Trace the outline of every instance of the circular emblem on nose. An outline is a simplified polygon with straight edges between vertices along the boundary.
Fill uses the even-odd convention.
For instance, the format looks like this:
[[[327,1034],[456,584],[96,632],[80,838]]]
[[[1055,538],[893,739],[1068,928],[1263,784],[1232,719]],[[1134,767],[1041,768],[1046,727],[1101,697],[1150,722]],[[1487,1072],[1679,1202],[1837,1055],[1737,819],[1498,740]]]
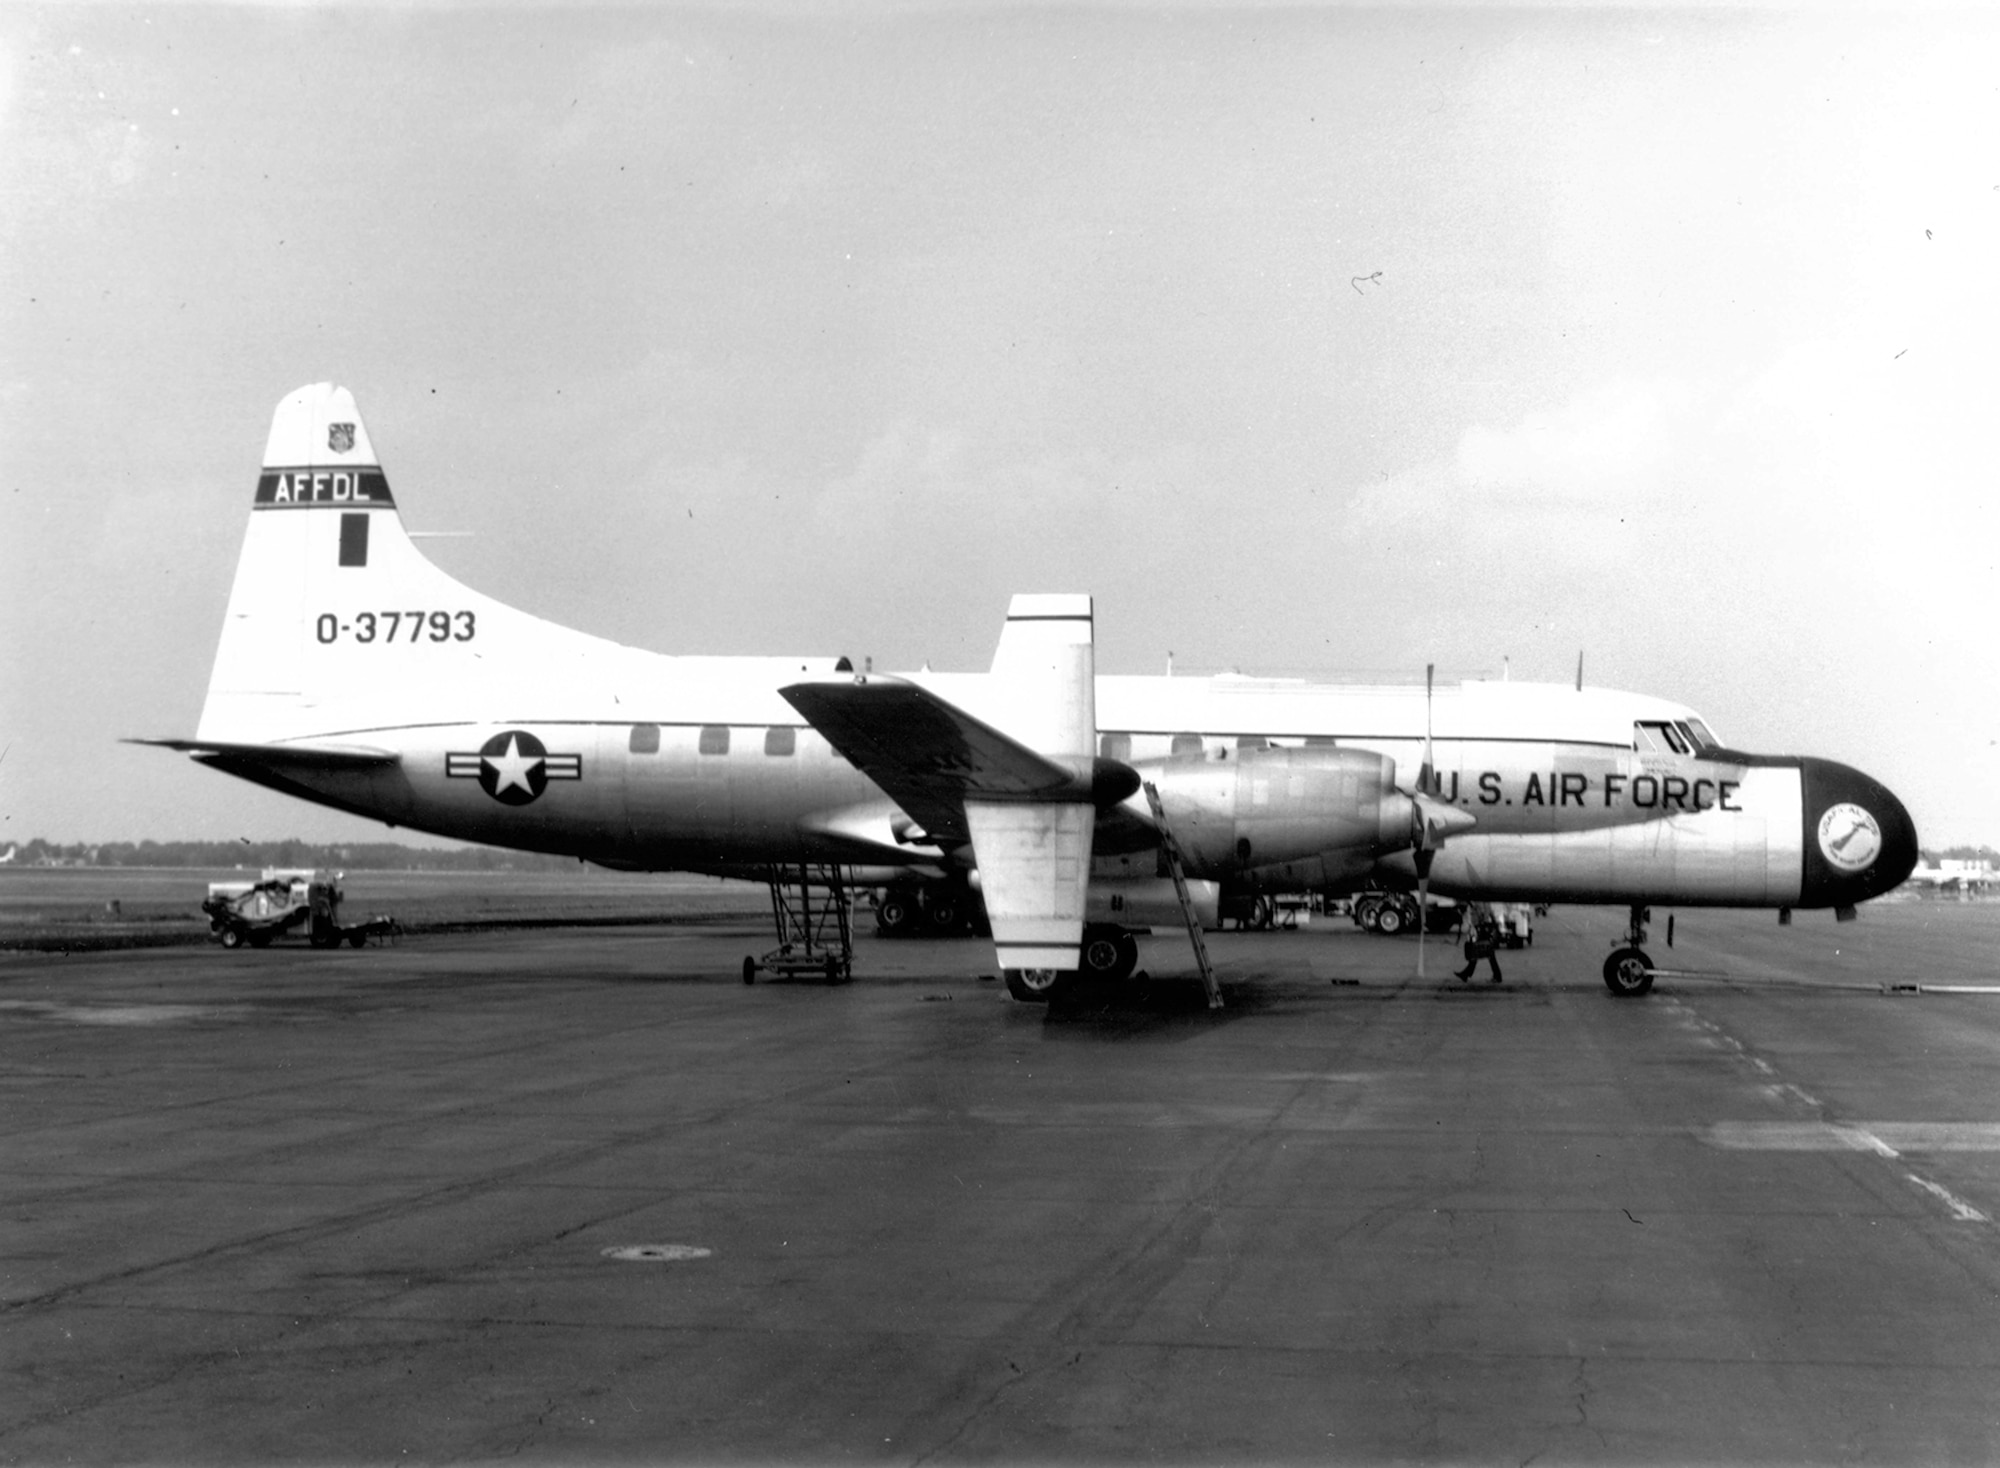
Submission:
[[[1851,803],[1842,803],[1829,807],[1823,814],[1818,827],[1818,845],[1829,864],[1843,872],[1852,873],[1864,870],[1874,862],[1883,847],[1880,825],[1866,809]]]

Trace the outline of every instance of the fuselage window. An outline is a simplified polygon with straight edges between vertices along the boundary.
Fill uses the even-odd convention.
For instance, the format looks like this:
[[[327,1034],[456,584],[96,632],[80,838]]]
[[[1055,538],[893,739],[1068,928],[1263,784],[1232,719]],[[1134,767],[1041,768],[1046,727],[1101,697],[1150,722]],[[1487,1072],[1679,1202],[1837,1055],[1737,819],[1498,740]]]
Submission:
[[[1100,737],[1100,755],[1106,759],[1130,760],[1132,739],[1130,734],[1113,734],[1107,733]]]
[[[770,726],[766,731],[764,742],[764,753],[768,756],[792,756],[796,751],[796,729],[790,726]]]
[[[1171,753],[1177,755],[1202,753],[1203,743],[1201,736],[1194,734],[1177,734],[1172,738]]]
[[[631,730],[628,745],[629,752],[637,754],[656,754],[660,747],[660,727],[655,724],[646,723],[634,725]]]
[[[726,755],[730,750],[730,730],[728,726],[702,726],[699,736],[698,751],[701,755]]]
[[[1237,739],[1236,746],[1239,751],[1254,751],[1261,750],[1271,747],[1271,742],[1267,739],[1260,737],[1244,736]]]

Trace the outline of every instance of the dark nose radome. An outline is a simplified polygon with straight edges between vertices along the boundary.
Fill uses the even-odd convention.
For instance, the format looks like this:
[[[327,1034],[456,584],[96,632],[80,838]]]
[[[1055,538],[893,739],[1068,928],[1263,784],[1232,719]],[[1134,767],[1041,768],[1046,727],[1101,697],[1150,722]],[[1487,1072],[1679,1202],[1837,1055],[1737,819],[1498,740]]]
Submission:
[[[1918,841],[1914,823],[1900,800],[1881,783],[1853,768],[1832,761],[1801,757],[1803,844],[1801,907],[1847,906],[1888,892],[1906,879],[1918,861]]]

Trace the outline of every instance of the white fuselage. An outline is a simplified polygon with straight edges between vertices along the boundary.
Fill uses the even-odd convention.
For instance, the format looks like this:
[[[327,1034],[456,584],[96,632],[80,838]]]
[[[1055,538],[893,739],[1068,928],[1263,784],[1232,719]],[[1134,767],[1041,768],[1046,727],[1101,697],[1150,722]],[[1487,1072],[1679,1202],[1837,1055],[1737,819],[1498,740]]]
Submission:
[[[947,854],[897,837],[910,824],[871,781],[839,755],[778,694],[779,681],[828,667],[826,659],[682,659],[623,651],[632,681],[589,701],[615,706],[621,718],[576,717],[578,711],[521,707],[502,719],[328,728],[307,737],[394,750],[401,761],[377,771],[315,774],[319,797],[362,814],[460,839],[568,853],[626,867],[725,870],[807,860],[942,871]],[[1473,815],[1477,824],[1444,844],[1431,873],[1439,893],[1513,898],[1786,905],[1800,899],[1801,779],[1796,766],[1749,766],[1727,759],[1634,750],[1634,721],[1688,719],[1685,707],[1639,695],[1549,685],[1472,683],[1437,691],[1430,710],[1436,797]],[[1385,755],[1407,782],[1422,763],[1426,715],[1424,689],[1340,687],[1243,679],[1100,676],[1097,686],[1100,751],[1143,767],[1177,755],[1226,762],[1258,747],[1332,745]],[[527,773],[497,797],[481,778],[480,749],[508,729],[534,737],[546,752],[540,780]],[[983,674],[908,675],[976,712]],[[1319,874],[1291,865],[1264,874],[1271,884],[1319,885]],[[1405,853],[1383,858],[1388,871],[1410,871]]]
[[[850,675],[831,658],[703,658],[640,651],[547,622],[464,586],[427,561],[407,534],[350,393],[323,383],[288,396],[275,415],[196,739],[164,741],[230,773],[355,813],[460,839],[573,855],[617,866],[748,872],[797,861],[943,874],[972,860],[968,845],[934,842],[878,781],[836,750],[783,691]],[[1198,822],[1204,876],[1256,886],[1338,886],[1414,870],[1409,811],[1424,809],[1433,886],[1442,893],[1525,899],[1811,906],[1847,904],[1899,882],[1915,859],[1915,830],[1894,796],[1859,772],[1821,760],[1759,757],[1721,750],[1683,705],[1606,690],[1501,682],[1438,689],[1337,686],[1242,678],[1088,676],[1042,707],[1018,674],[1045,654],[1031,637],[1009,673],[904,675],[1017,750],[1057,752],[1082,779],[1094,755],[1131,790],[1134,768]],[[1157,834],[1137,794],[1098,813],[1097,859],[1149,877]],[[957,757],[933,747],[889,770],[920,794],[930,761]],[[1026,597],[1024,626],[1073,599]],[[866,735],[917,749],[907,727]],[[1701,736],[1641,737],[1676,724]]]

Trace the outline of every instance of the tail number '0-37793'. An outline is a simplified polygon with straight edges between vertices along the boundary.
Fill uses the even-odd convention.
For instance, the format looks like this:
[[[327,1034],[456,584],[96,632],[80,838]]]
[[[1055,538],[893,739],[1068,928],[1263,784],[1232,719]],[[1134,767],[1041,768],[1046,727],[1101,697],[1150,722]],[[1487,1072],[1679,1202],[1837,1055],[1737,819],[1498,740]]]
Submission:
[[[333,643],[345,637],[363,644],[396,642],[399,636],[407,643],[473,640],[476,634],[476,619],[473,611],[386,610],[357,612],[348,621],[333,613],[320,613],[316,622],[316,639],[323,644]]]

